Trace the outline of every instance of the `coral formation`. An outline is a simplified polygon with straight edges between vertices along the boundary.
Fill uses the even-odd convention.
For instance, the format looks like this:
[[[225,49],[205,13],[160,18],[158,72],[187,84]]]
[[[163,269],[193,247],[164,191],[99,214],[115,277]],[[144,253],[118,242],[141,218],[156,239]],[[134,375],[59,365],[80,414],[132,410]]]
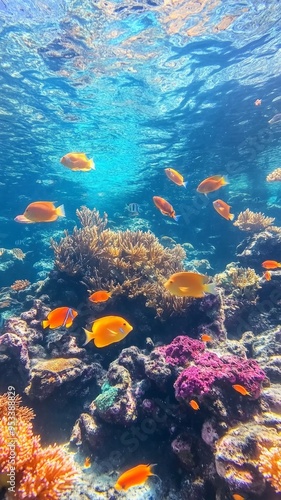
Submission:
[[[266,180],[268,182],[272,182],[281,181],[281,168],[277,168],[267,175]]]
[[[0,396],[0,470],[1,474],[9,474],[11,469],[11,456],[13,455],[13,465],[16,479],[15,486],[15,497],[19,500],[27,500],[31,499],[44,500],[59,500],[63,492],[69,491],[72,487],[77,476],[77,472],[72,457],[68,455],[63,448],[55,445],[46,448],[42,448],[40,442],[40,437],[33,434],[33,429],[31,421],[34,417],[34,412],[28,408],[21,406],[21,399],[18,395],[11,399],[6,393],[5,395]],[[11,408],[13,408],[14,420],[11,422]]]
[[[188,403],[194,397],[208,395],[213,391],[215,387],[229,387],[234,384],[239,384],[245,387],[250,393],[252,398],[256,399],[260,395],[262,383],[265,379],[265,374],[260,368],[257,362],[253,360],[242,359],[236,356],[223,356],[219,357],[217,354],[210,352],[205,352],[194,356],[194,364],[191,364],[181,372],[174,385],[176,398]]]
[[[246,292],[248,297],[251,290],[252,297],[256,297],[256,292],[259,287],[260,289],[260,276],[256,274],[255,270],[251,268],[246,268],[238,267],[235,263],[231,263],[226,266],[225,272],[215,275],[215,281],[218,285],[223,287],[224,291],[227,292],[231,291],[234,295],[241,295],[241,292]]]
[[[165,308],[173,311],[175,302],[165,290],[162,285],[170,274],[183,269],[183,261],[186,253],[180,245],[176,245],[172,248],[165,248],[152,233],[139,231],[114,231],[106,229],[107,219],[106,213],[101,218],[96,210],[91,211],[85,207],[76,211],[83,228],[74,228],[72,235],[66,234],[59,244],[52,240],[52,244],[55,254],[55,268],[61,272],[79,279],[91,290],[96,289],[112,290],[115,296],[125,294],[129,298],[144,297],[147,306],[155,308],[159,316]],[[182,308],[187,301],[182,299],[180,302]]]
[[[276,442],[274,442],[274,446],[268,448],[263,442],[260,446],[259,463],[259,470],[263,476],[273,487],[277,492],[281,492],[281,435],[279,435],[279,439],[276,439]]]
[[[256,213],[247,209],[238,215],[237,219],[234,223],[235,226],[239,227],[239,229],[243,231],[260,232],[269,226],[274,222],[275,218],[267,217],[261,212]]]
[[[23,290],[27,288],[31,283],[27,280],[16,280],[10,287],[12,290],[17,291]]]

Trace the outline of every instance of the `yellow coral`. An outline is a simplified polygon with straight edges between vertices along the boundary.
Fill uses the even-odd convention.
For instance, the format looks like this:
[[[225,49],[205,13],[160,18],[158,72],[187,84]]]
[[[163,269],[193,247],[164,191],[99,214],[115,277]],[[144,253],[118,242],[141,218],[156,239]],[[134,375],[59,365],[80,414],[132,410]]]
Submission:
[[[261,452],[259,456],[259,469],[262,474],[265,478],[272,486],[277,492],[281,492],[281,436],[278,442],[268,449],[264,445],[261,449]]]
[[[274,170],[269,174],[267,175],[266,180],[268,182],[272,182],[281,181],[281,168],[278,168]]]
[[[0,397],[0,473],[9,474],[13,469],[16,478],[15,493],[16,500],[58,500],[63,492],[69,490],[72,486],[76,478],[77,474],[72,458],[61,447],[54,445],[47,448],[42,448],[40,442],[40,436],[33,435],[33,429],[31,421],[34,417],[34,413],[31,409],[21,406],[21,398],[17,396],[13,399],[9,398],[6,393]]]
[[[267,217],[260,212],[256,213],[247,209],[239,214],[237,219],[234,223],[235,226],[239,227],[240,230],[245,231],[259,232],[262,231],[269,226],[274,222],[275,218]]]

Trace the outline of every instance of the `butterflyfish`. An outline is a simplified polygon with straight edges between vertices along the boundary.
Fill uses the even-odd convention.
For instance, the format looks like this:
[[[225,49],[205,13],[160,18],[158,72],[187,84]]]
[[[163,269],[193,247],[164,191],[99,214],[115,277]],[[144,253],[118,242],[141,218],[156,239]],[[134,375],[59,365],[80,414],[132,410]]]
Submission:
[[[273,260],[267,260],[262,263],[262,267],[266,269],[274,269],[279,268],[281,267],[281,263],[278,262]]]
[[[57,220],[58,217],[64,217],[65,215],[64,204],[56,208],[52,202],[39,201],[29,204],[24,213],[23,216],[27,219],[32,222],[51,222]]]
[[[214,175],[216,176],[212,176],[205,179],[199,184],[197,188],[197,192],[202,193],[206,195],[211,192],[215,191],[228,184],[228,182],[226,178],[220,175]]]
[[[128,470],[123,473],[118,479],[114,487],[118,490],[125,490],[125,491],[134,486],[140,485],[146,482],[149,476],[153,476],[152,467],[156,464],[150,465],[141,464]]]
[[[89,300],[94,303],[98,303],[107,301],[111,296],[112,294],[112,292],[108,292],[104,290],[99,290],[90,295]]]
[[[177,171],[171,168],[166,168],[164,170],[168,178],[177,185],[180,186],[182,186],[186,188],[187,184],[187,181],[184,181],[184,179],[182,175]]]
[[[230,206],[225,202],[222,200],[218,199],[213,202],[213,206],[217,213],[227,220],[228,220],[232,221],[234,218],[234,214],[231,214],[230,212],[231,206]]]
[[[217,295],[216,286],[213,282],[208,284],[208,277],[204,275],[198,273],[187,271],[174,273],[167,281],[164,286],[172,295],[180,297],[191,297],[198,298],[202,297],[207,293]]]
[[[244,386],[238,384],[234,384],[233,386],[232,384],[233,389],[240,393],[241,395],[246,396],[246,395],[250,396],[250,394]]]
[[[69,328],[72,324],[75,317],[77,317],[78,313],[77,311],[71,308],[67,307],[60,307],[53,310],[48,314],[47,319],[46,319],[42,321],[42,325],[44,329],[48,327],[52,329],[63,327]]]
[[[94,321],[92,325],[92,332],[84,329],[86,336],[86,340],[84,344],[85,345],[92,340],[97,348],[101,348],[120,341],[122,340],[132,331],[133,327],[123,318],[119,316],[105,316]]]
[[[179,220],[180,216],[181,215],[176,215],[174,208],[172,206],[168,201],[163,198],[158,196],[154,196],[153,199],[153,201],[155,205],[160,211],[163,215],[168,216],[172,218],[177,222]]]
[[[72,152],[65,155],[60,159],[60,163],[64,165],[66,167],[73,171],[89,171],[95,169],[95,165],[93,159],[88,159],[85,153],[82,153]]]
[[[189,404],[192,408],[192,409],[196,411],[200,409],[199,405],[198,404],[195,400],[191,399],[193,400],[190,400]]]

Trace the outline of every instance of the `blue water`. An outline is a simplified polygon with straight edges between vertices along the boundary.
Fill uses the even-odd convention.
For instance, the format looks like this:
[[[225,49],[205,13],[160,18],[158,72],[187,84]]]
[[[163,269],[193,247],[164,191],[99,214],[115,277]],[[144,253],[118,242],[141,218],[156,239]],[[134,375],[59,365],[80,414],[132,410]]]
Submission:
[[[0,19],[1,33],[0,108],[1,180],[0,247],[9,248],[16,246],[30,252],[20,278],[35,279],[33,265],[43,257],[53,257],[48,243],[51,236],[58,238],[77,223],[75,210],[82,205],[108,212],[111,228],[135,228],[125,206],[132,202],[140,203],[142,210],[138,228],[151,230],[158,236],[170,236],[180,243],[189,242],[203,259],[206,253],[215,272],[222,271],[227,263],[235,260],[235,247],[245,237],[239,229],[218,216],[210,203],[219,196],[230,204],[235,215],[247,208],[276,217],[275,224],[280,225],[280,187],[265,182],[266,174],[280,166],[280,124],[269,125],[268,121],[281,110],[280,70],[281,16],[279,0],[264,1],[146,1],[28,1],[0,0]],[[21,225],[14,222],[14,216],[23,213],[29,203],[37,200],[49,200],[65,205],[66,217],[51,224]],[[60,164],[60,157],[71,151],[82,151],[95,160],[96,170],[87,173],[70,171]],[[228,175],[230,185],[206,198],[196,192],[197,185],[206,177],[215,174]],[[178,224],[160,214],[151,201],[154,195],[165,197],[182,216]],[[187,190],[171,183],[162,170],[169,166],[180,171],[188,182]],[[257,98],[263,99],[260,107],[253,104]]]

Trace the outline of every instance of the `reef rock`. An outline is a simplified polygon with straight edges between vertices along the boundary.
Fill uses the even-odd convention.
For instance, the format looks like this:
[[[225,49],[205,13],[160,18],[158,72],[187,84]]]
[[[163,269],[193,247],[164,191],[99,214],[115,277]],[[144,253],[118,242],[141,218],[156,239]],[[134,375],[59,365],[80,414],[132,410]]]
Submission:
[[[31,398],[42,400],[46,398],[63,385],[66,386],[64,393],[70,396],[80,392],[81,386],[91,379],[95,378],[101,366],[96,363],[89,365],[87,365],[77,358],[54,358],[56,359],[44,360],[40,360],[32,367],[31,380],[29,385],[25,391]],[[72,384],[73,380],[76,383]]]

